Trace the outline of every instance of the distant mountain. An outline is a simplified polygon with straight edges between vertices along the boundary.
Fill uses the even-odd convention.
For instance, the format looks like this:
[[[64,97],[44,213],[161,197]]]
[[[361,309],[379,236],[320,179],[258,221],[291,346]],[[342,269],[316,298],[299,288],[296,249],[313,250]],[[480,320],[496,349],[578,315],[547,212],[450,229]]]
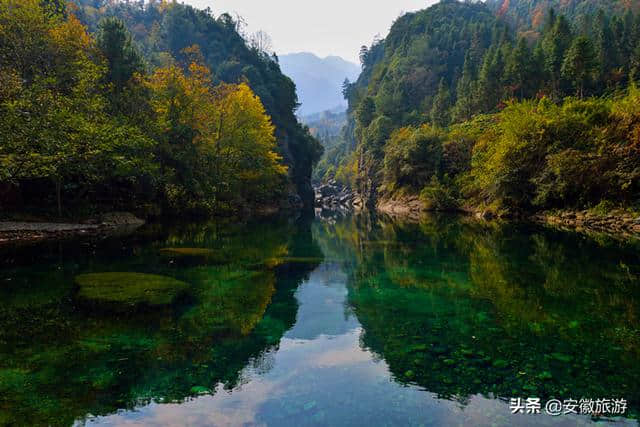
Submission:
[[[360,73],[360,67],[339,57],[332,56],[322,59],[311,53],[297,53],[280,56],[279,60],[282,71],[294,81],[297,87],[299,101],[303,104],[297,112],[300,117],[333,109],[337,107],[346,108],[346,103],[342,94],[342,85],[346,77],[351,81],[355,81]]]
[[[339,137],[345,124],[346,126],[347,116],[346,111],[341,109],[335,109],[300,117],[301,123],[307,125],[312,135],[317,138],[323,143],[331,139]]]

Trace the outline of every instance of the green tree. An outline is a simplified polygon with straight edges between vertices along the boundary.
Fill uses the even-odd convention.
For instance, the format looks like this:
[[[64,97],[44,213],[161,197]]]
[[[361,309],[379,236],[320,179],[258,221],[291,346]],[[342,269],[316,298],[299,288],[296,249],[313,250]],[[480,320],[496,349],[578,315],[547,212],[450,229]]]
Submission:
[[[351,83],[348,78],[345,78],[342,85],[342,94],[345,100],[349,100],[351,97],[352,89],[353,87]]]
[[[542,42],[542,46],[545,57],[545,71],[550,78],[551,90],[552,95],[557,98],[561,96],[561,79],[562,75],[561,70],[565,54],[571,43],[572,39],[572,32],[569,23],[563,15],[554,20],[555,22],[552,27],[545,35]]]
[[[593,75],[597,68],[597,62],[592,43],[586,36],[579,36],[573,42],[566,54],[562,67],[562,74],[570,81],[576,89],[576,93],[580,98],[584,98],[584,88],[592,79]]]
[[[453,111],[453,120],[458,122],[471,119],[471,118],[476,110],[476,92],[475,77],[473,67],[473,60],[470,52],[469,51],[465,57],[462,75],[458,82],[456,89],[457,99]]]
[[[639,42],[633,51],[630,60],[630,77],[629,75],[630,80],[636,84],[640,84],[640,44]]]
[[[99,28],[96,37],[97,46],[106,58],[108,67],[105,78],[106,82],[112,86],[115,109],[119,107],[118,102],[128,84],[129,84],[136,73],[142,74],[145,70],[145,66],[142,57],[133,44],[131,36],[123,21],[114,17],[109,17],[100,21]]]
[[[505,79],[510,88],[511,95],[517,95],[520,99],[530,94],[529,86],[531,86],[533,62],[531,58],[531,52],[525,39],[520,38],[516,47],[511,52],[507,60],[506,67],[506,74]]]
[[[480,72],[478,84],[478,101],[482,111],[487,112],[494,110],[495,108],[502,99],[503,87],[501,83],[504,72],[505,65],[503,51],[501,48],[494,46],[486,55]]]
[[[618,51],[609,19],[603,10],[599,10],[596,18],[595,39],[595,50],[598,63],[599,81],[606,85],[607,83],[607,75],[613,71],[619,64],[619,60]]]
[[[1,0],[0,5],[0,38],[7,43],[0,45],[0,57],[20,59],[14,64],[12,75],[20,77],[18,91],[10,92],[10,97],[0,100],[0,160],[1,168],[0,181],[18,182],[34,179],[47,179],[53,183],[58,214],[62,215],[65,184],[70,183],[76,187],[76,198],[85,194],[90,185],[115,179],[132,179],[143,174],[148,165],[151,141],[137,129],[118,125],[107,114],[100,86],[104,70],[102,66],[93,61],[93,42],[83,26],[72,14],[65,18],[56,14],[50,14],[46,6],[35,0],[27,0],[16,3],[11,0]],[[43,60],[41,69],[23,62],[24,57]],[[27,37],[19,37],[9,34],[20,29],[33,28]]]
[[[450,121],[450,116],[451,98],[448,86],[445,83],[444,79],[440,81],[437,94],[434,99],[433,105],[431,109],[430,116],[431,122],[435,125],[441,127],[446,127]]]
[[[384,150],[384,183],[387,191],[404,188],[415,192],[419,191],[439,173],[440,161],[442,154],[442,143],[445,135],[440,131],[425,125],[418,129],[409,127],[396,130],[391,136]]]
[[[356,112],[356,119],[359,124],[363,127],[367,127],[373,120],[375,116],[376,108],[374,100],[370,97],[366,97],[359,106]]]

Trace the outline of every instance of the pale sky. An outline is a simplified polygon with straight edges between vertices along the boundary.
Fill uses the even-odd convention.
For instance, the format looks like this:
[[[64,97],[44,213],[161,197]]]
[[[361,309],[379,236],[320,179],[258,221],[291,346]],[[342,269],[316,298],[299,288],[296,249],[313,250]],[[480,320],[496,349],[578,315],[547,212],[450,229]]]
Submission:
[[[392,23],[401,13],[422,9],[437,2],[437,0],[184,0],[184,2],[200,8],[210,7],[216,17],[226,11],[234,17],[236,13],[244,18],[248,25],[247,31],[251,33],[260,30],[267,32],[273,40],[273,48],[277,54],[304,52],[311,52],[321,57],[335,54],[358,64],[358,51],[363,44],[370,45],[376,35],[386,36]]]

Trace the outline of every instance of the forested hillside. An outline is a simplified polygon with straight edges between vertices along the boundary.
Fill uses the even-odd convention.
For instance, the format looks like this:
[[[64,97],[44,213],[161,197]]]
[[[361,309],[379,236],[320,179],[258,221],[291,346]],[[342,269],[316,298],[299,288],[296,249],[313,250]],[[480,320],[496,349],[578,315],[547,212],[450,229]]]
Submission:
[[[496,13],[498,17],[503,18],[515,28],[524,32],[528,31],[539,32],[543,27],[546,16],[552,8],[558,13],[565,15],[570,20],[587,20],[593,15],[602,10],[618,15],[622,15],[627,12],[639,12],[640,4],[637,0],[486,0],[487,5]]]
[[[185,60],[183,49],[193,45],[199,46],[205,62],[212,72],[215,82],[236,83],[246,81],[263,103],[275,126],[279,150],[289,168],[289,173],[297,192],[308,206],[313,202],[310,178],[313,165],[320,157],[321,147],[297,121],[294,113],[298,107],[298,97],[292,80],[281,72],[277,57],[263,50],[263,44],[253,35],[245,35],[241,22],[227,14],[214,17],[209,9],[200,10],[184,4],[152,1],[145,5],[140,2],[117,2],[105,0],[73,0],[83,5],[77,13],[80,19],[93,30],[104,16],[115,16],[124,21],[151,65],[159,66],[165,64],[170,57],[178,61]]]
[[[56,204],[60,213],[109,208],[136,209],[146,205],[148,212],[168,214],[189,213],[210,214],[297,203],[295,195],[300,195],[308,207],[312,205],[311,170],[321,153],[321,146],[294,117],[298,102],[293,82],[281,73],[276,57],[264,52],[258,44],[246,40],[239,34],[239,24],[227,14],[215,17],[209,12],[176,3],[82,0],[72,4],[57,0],[0,0],[0,66],[3,78],[0,87],[0,159],[2,163],[0,204],[25,209],[34,204],[45,211]]]
[[[311,133],[319,140],[323,147],[324,151],[320,160],[314,169],[312,180],[317,184],[335,177],[336,169],[342,160],[348,156],[348,148],[344,136],[344,128],[347,123],[347,115],[345,111],[325,111],[325,112],[303,117],[301,119],[309,128]]]
[[[481,207],[503,212],[557,208],[586,208],[598,205],[635,206],[639,200],[640,155],[636,134],[638,121],[637,90],[627,90],[640,76],[640,17],[624,6],[600,9],[575,2],[583,6],[572,9],[572,20],[550,8],[534,35],[529,25],[516,26],[502,15],[519,13],[526,2],[512,0],[502,12],[484,4],[444,0],[431,8],[397,18],[387,38],[361,50],[363,73],[357,82],[344,88],[349,104],[350,122],[344,131],[356,149],[342,162],[335,175],[351,183],[371,207],[379,200],[406,194],[421,194],[424,204],[435,209]]]

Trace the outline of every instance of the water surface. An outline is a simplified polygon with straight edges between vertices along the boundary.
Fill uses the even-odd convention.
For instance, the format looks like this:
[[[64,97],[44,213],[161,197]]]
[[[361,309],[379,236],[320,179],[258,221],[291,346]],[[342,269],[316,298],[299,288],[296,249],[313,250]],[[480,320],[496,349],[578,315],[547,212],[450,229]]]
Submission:
[[[429,218],[416,225],[378,218],[358,217],[329,221],[273,221],[254,224],[192,224],[176,226],[148,226],[133,235],[101,241],[76,241],[9,250],[0,254],[0,425],[458,425],[586,425],[598,422],[636,424],[640,403],[640,261],[637,243],[594,238],[530,226],[507,224],[482,224],[463,218]],[[149,273],[174,278],[190,285],[187,291],[167,306],[106,304],[81,298],[74,280],[79,274],[109,272]],[[624,418],[598,419],[583,416],[511,415],[508,402],[511,397],[570,398],[626,398],[629,406]],[[166,248],[191,248],[199,251],[166,252]]]

